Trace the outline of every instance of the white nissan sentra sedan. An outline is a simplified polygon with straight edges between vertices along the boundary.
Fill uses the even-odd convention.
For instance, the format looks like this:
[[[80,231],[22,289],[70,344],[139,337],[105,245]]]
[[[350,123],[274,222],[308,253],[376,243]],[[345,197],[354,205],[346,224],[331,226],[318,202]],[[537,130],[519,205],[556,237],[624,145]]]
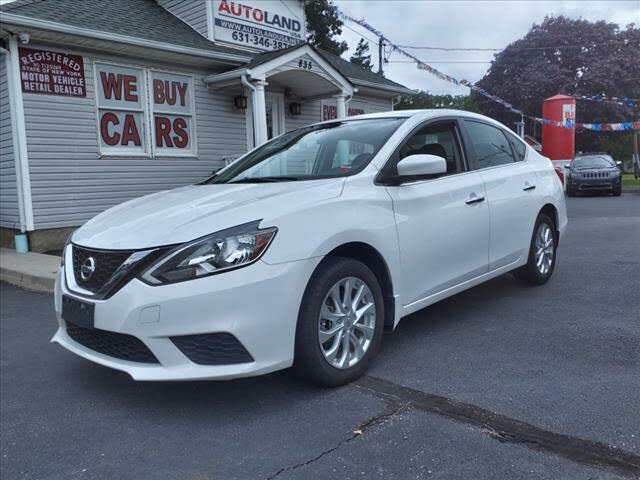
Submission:
[[[551,163],[501,124],[481,115],[451,110],[393,111],[321,123],[289,132],[258,147],[202,183],[138,198],[101,213],[74,232],[65,248],[54,296],[59,328],[52,341],[89,360],[125,372],[137,380],[228,379],[267,373],[292,366],[312,381],[329,386],[347,383],[364,373],[379,350],[384,330],[391,330],[408,314],[509,271],[534,286],[546,283],[554,271],[558,243],[567,224],[563,188]]]

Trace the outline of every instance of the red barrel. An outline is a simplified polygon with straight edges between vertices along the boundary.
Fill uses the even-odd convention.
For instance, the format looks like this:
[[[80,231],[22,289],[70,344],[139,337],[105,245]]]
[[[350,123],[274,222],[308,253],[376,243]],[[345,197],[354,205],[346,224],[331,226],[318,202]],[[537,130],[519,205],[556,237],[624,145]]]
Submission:
[[[559,127],[549,124],[542,124],[542,154],[552,160],[573,160],[575,152],[575,128],[569,128]],[[575,98],[559,94],[544,100],[542,108],[542,117],[547,119],[564,123],[568,121],[575,123],[575,119],[576,103]]]

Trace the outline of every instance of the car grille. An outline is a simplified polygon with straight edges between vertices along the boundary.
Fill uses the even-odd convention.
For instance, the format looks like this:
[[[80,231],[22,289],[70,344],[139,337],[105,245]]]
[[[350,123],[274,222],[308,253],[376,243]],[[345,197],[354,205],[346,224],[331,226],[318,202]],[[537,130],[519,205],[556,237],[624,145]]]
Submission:
[[[169,337],[171,340],[182,353],[194,363],[202,365],[226,365],[253,362],[253,358],[241,343],[232,334],[225,332],[201,334]]]
[[[81,327],[70,322],[66,322],[66,329],[68,334],[73,340],[89,349],[108,356],[124,360],[141,363],[158,364],[158,360],[143,342],[137,338],[129,335],[92,328],[87,328]]]
[[[609,173],[607,172],[586,172],[582,174],[584,178],[607,178],[609,177]]]
[[[117,270],[134,252],[126,250],[117,250],[113,251],[99,250],[94,250],[82,247],[76,245],[72,245],[73,270],[75,279],[79,286],[93,293],[99,291],[111,278]],[[89,258],[93,258],[95,267],[94,273],[85,280],[82,278],[81,271],[82,266]]]

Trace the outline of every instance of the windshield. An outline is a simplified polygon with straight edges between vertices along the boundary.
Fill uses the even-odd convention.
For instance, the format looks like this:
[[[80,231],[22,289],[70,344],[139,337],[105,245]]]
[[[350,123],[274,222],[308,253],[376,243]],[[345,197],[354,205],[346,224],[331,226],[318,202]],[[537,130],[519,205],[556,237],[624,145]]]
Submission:
[[[252,183],[306,180],[347,176],[359,172],[365,167],[394,132],[407,119],[403,118],[384,118],[378,119],[336,122],[306,127],[292,131],[270,141],[203,182],[203,184],[236,183]]]
[[[616,166],[614,162],[610,157],[602,156],[582,156],[584,157],[579,157],[574,160],[573,165],[576,168],[603,168],[614,167]]]

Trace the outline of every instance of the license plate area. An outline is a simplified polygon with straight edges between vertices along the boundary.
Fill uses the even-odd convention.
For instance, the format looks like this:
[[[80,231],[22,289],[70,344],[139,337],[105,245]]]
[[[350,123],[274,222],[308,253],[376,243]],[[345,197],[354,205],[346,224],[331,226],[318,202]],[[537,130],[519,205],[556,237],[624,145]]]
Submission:
[[[63,295],[62,300],[62,313],[61,315],[64,320],[85,328],[94,328],[94,314],[95,306],[93,303],[85,302]]]

